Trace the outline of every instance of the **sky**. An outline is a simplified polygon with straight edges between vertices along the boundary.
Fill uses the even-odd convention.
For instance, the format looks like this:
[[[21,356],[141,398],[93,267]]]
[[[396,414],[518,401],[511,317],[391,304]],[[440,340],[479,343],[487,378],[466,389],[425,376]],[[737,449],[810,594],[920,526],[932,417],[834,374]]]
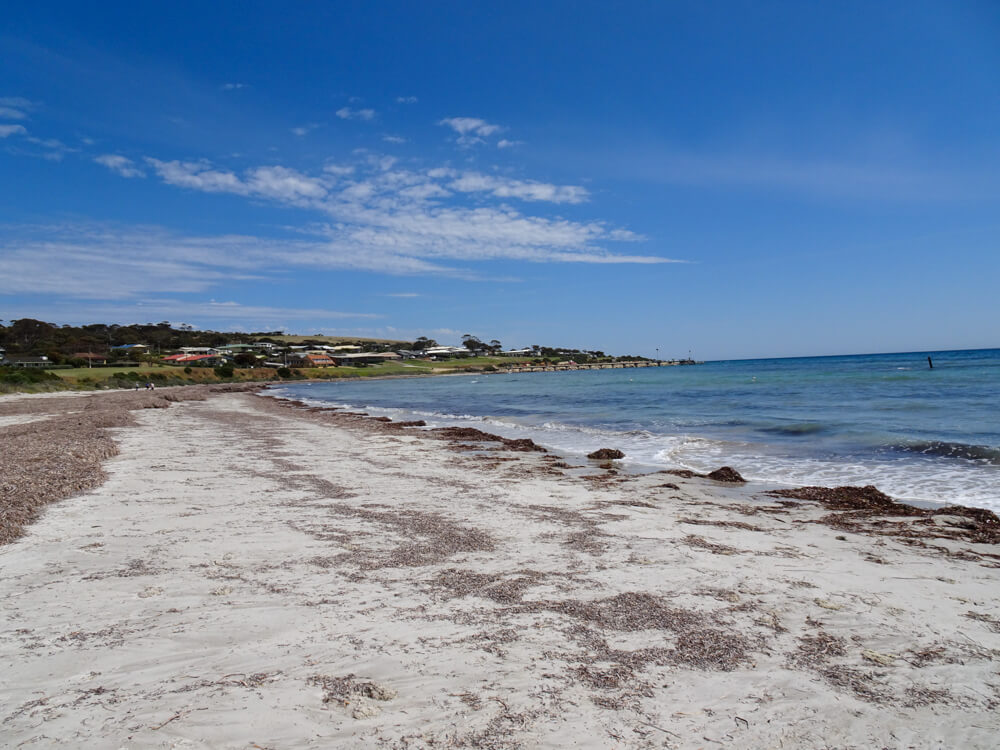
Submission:
[[[35,318],[61,324],[170,322],[208,329],[436,340],[455,344],[466,333],[514,347],[538,344],[652,356],[718,359],[997,347],[1000,342],[1000,8],[997,2],[518,2],[132,3],[19,3],[4,8],[0,33],[0,319]]]

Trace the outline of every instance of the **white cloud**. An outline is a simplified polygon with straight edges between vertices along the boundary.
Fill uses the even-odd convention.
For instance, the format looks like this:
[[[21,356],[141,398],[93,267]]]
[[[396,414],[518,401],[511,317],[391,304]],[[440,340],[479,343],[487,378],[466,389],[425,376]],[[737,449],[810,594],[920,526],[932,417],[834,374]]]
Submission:
[[[497,149],[503,149],[512,148],[522,144],[522,141],[517,141],[502,139],[497,142]]]
[[[220,88],[225,91],[238,90],[246,88],[249,84],[234,82],[229,83],[224,83]]]
[[[399,293],[386,293],[380,296],[395,298],[417,298],[422,296],[421,294],[412,292],[401,292]]]
[[[26,129],[21,125],[0,125],[0,138],[5,138],[15,134],[26,134]]]
[[[23,110],[30,110],[34,108],[34,103],[27,99],[22,97],[0,97],[0,106],[12,107]]]
[[[406,143],[407,139],[399,136],[391,135],[383,135],[382,140],[389,143],[398,144]]]
[[[417,96],[398,96],[395,101],[402,104],[410,104],[419,102]]]
[[[458,134],[457,142],[462,145],[470,145],[484,142],[484,138],[505,130],[502,126],[489,123],[479,118],[467,117],[455,117],[441,119],[438,124],[449,127]]]
[[[167,162],[148,157],[146,161],[166,183],[176,186],[190,188],[207,192],[227,192],[248,195],[250,189],[233,173],[212,169],[210,165],[204,162],[183,162],[175,160]]]
[[[319,269],[353,269],[389,274],[428,274],[467,278],[483,278],[470,264],[497,261],[655,264],[677,262],[663,257],[615,254],[603,244],[644,239],[631,232],[596,221],[586,222],[521,213],[503,202],[513,199],[534,203],[579,204],[589,199],[586,188],[515,179],[444,167],[421,170],[401,169],[395,159],[363,150],[354,165],[328,164],[319,177],[281,166],[260,166],[237,173],[203,162],[162,161],[151,157],[145,160],[166,184],[211,193],[228,193],[293,205],[325,216],[326,222],[298,230],[310,239],[282,240],[248,237],[191,240],[183,245],[199,245],[199,257],[212,257],[228,268],[236,257],[251,273],[296,267]],[[484,205],[484,201],[501,201],[496,205]],[[219,252],[208,253],[209,244]],[[471,204],[466,196],[477,196]]]
[[[127,178],[140,177],[145,177],[145,173],[140,169],[136,167],[134,162],[130,159],[120,155],[110,154],[104,154],[94,158],[94,162],[102,165],[122,176]]]
[[[294,201],[299,199],[320,198],[326,195],[326,189],[320,181],[314,178],[308,177],[294,170],[279,166],[260,167],[247,172],[246,185],[250,193],[261,196],[287,201]]]
[[[306,135],[320,126],[315,123],[310,123],[303,126],[299,126],[291,128],[290,132],[297,136],[302,137]]]
[[[327,164],[329,165],[324,166],[323,171],[330,174],[338,176],[345,176],[354,173],[355,169],[353,166],[345,165]]]
[[[373,119],[377,113],[372,109],[361,109],[355,110],[348,107],[344,107],[336,111],[336,115],[341,119],[348,120],[362,120],[369,121]]]
[[[588,199],[588,193],[584,188],[577,186],[552,184],[501,178],[468,171],[447,185],[454,190],[461,192],[488,192],[497,197],[506,198],[511,197],[529,201],[545,201],[557,203],[582,203]]]
[[[27,119],[28,115],[27,113],[35,107],[34,103],[27,99],[20,97],[0,97],[0,119],[15,120],[20,120]]]

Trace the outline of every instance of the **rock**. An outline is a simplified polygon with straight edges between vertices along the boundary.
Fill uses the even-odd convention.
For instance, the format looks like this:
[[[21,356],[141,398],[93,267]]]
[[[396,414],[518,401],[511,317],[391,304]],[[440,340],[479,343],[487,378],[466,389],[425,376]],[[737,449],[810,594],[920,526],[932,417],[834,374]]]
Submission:
[[[588,454],[587,458],[592,459],[603,460],[612,459],[620,459],[625,457],[625,453],[618,449],[603,448]]]
[[[381,713],[381,708],[367,700],[361,699],[354,707],[352,711],[352,717],[355,719],[362,719],[374,717]]]
[[[721,482],[734,483],[745,483],[746,480],[734,469],[728,466],[724,466],[709,473],[706,478]]]

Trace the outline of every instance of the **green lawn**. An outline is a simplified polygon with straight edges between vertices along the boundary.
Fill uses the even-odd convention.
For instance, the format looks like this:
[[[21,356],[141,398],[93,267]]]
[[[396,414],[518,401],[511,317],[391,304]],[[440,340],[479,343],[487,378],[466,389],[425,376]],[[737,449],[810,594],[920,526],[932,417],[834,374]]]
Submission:
[[[74,368],[70,369],[53,369],[48,371],[62,378],[69,379],[77,379],[83,377],[88,377],[101,380],[121,373],[132,372],[144,373],[161,372],[167,374],[183,374],[182,368],[159,365],[134,365],[136,366],[115,367]]]

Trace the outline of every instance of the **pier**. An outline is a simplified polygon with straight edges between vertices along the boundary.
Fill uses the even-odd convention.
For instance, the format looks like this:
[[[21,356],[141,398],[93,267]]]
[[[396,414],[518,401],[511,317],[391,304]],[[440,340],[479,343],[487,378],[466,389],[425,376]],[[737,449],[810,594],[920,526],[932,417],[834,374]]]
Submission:
[[[564,363],[540,365],[516,365],[502,366],[498,368],[503,372],[513,373],[532,372],[550,372],[580,370],[596,370],[677,366],[704,364],[691,360],[641,360],[637,361],[609,362],[583,364],[571,363]]]

